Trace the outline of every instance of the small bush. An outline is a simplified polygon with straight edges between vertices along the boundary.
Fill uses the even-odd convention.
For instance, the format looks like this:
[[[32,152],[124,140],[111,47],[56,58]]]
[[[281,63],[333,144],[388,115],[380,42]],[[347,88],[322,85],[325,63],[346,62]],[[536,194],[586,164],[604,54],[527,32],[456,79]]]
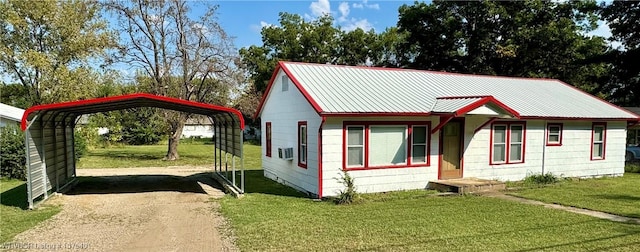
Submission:
[[[559,182],[560,179],[556,176],[551,173],[548,173],[544,174],[534,174],[527,176],[523,181],[527,184],[551,184]]]
[[[357,201],[359,197],[359,195],[356,190],[355,184],[355,180],[346,172],[348,171],[343,171],[339,180],[345,187],[345,189],[340,191],[336,199],[335,200],[336,204],[349,204],[353,203]]]
[[[625,172],[634,173],[640,173],[640,162],[636,162],[634,163],[627,163],[625,166]]]
[[[13,178],[22,180],[26,180],[26,156],[24,139],[24,133],[17,127],[13,125],[0,128],[0,176],[3,178]]]

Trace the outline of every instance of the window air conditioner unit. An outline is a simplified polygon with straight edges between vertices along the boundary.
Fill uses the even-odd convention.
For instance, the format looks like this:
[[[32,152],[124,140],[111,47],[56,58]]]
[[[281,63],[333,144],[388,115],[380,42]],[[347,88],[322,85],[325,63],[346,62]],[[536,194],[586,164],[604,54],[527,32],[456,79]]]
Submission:
[[[278,148],[278,150],[279,158],[287,160],[293,160],[293,148],[291,147],[289,148]]]

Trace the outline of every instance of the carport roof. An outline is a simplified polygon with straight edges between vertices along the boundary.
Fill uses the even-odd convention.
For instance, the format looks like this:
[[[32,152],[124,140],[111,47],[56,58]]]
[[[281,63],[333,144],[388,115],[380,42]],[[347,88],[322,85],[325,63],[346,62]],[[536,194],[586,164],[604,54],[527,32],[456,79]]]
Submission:
[[[70,114],[77,116],[84,114],[88,114],[139,107],[154,107],[178,111],[215,117],[223,115],[237,118],[240,128],[244,130],[244,119],[242,115],[238,110],[221,106],[196,102],[163,96],[154,95],[145,93],[126,94],[125,95],[67,102],[39,105],[31,107],[25,111],[22,118],[21,127],[24,131],[27,127],[27,121],[33,118],[37,113],[51,113],[49,112]]]

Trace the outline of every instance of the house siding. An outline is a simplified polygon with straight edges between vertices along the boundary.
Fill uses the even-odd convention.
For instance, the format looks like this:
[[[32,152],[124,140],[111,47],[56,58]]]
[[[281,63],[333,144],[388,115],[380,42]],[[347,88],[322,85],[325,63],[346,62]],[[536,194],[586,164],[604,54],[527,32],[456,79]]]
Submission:
[[[321,121],[320,117],[290,79],[288,91],[282,91],[282,77],[286,74],[280,69],[275,79],[271,90],[266,98],[261,116],[262,129],[266,129],[266,122],[272,122],[272,157],[266,157],[266,134],[261,134],[262,148],[261,158],[265,176],[275,181],[312,194],[318,194],[318,132]],[[307,139],[308,152],[306,169],[298,166],[298,124],[301,120],[307,122]],[[293,160],[280,159],[278,155],[278,148],[293,148],[294,155]]]
[[[355,184],[359,192],[368,193],[426,188],[428,182],[438,178],[438,166],[439,162],[438,149],[438,134],[432,134],[430,142],[430,166],[418,167],[385,168],[361,170],[353,170],[348,172],[350,176],[354,178]],[[400,117],[368,118],[356,117],[354,118],[327,118],[322,132],[323,136],[322,160],[323,160],[322,174],[323,196],[333,196],[338,194],[344,187],[339,181],[341,177],[343,168],[343,123],[346,121],[391,121],[395,122],[402,121],[430,121],[432,130],[439,121],[438,117]]]
[[[531,174],[552,173],[558,176],[569,177],[581,177],[611,175],[622,175],[624,171],[624,145],[626,138],[626,122],[607,122],[605,160],[590,160],[592,127],[593,121],[554,121],[532,120],[526,120],[525,163],[511,164],[489,165],[490,131],[492,126],[486,125],[474,135],[473,131],[488,119],[480,117],[467,117],[465,131],[466,136],[465,143],[463,176],[508,181],[520,180]],[[547,123],[563,123],[562,146],[546,146],[546,127]]]

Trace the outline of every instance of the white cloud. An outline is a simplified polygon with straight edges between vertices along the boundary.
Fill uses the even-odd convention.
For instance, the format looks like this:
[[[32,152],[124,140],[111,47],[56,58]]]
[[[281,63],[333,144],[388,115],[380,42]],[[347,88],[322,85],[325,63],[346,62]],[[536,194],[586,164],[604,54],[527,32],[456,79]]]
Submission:
[[[318,0],[318,2],[312,2],[309,7],[313,15],[317,17],[322,16],[326,14],[331,14],[330,4],[329,0]]]
[[[351,19],[347,21],[342,25],[342,29],[346,31],[351,31],[360,28],[365,31],[368,31],[374,28],[372,24],[366,19],[361,19],[351,18]]]
[[[353,3],[352,6],[353,8],[360,9],[364,9],[365,7],[369,9],[373,9],[378,10],[380,9],[380,5],[376,3],[377,4],[368,4],[368,0],[364,0],[360,3]]]
[[[250,26],[250,28],[252,31],[260,33],[264,27],[272,27],[276,25],[274,25],[264,21],[260,21],[260,23],[258,24],[254,24]]]
[[[366,5],[366,7],[372,9],[379,10],[380,8],[379,4],[375,3],[377,4]]]
[[[349,4],[346,2],[342,2],[339,6],[340,17],[337,18],[338,22],[343,22],[347,21],[347,18],[350,12]]]
[[[588,33],[587,34],[587,35],[594,36],[600,36],[606,38],[604,39],[609,39],[612,35],[611,30],[607,23],[605,22],[599,21],[598,24],[598,28]],[[618,41],[614,41],[612,42],[608,42],[613,48],[617,48],[622,47],[622,43]]]

